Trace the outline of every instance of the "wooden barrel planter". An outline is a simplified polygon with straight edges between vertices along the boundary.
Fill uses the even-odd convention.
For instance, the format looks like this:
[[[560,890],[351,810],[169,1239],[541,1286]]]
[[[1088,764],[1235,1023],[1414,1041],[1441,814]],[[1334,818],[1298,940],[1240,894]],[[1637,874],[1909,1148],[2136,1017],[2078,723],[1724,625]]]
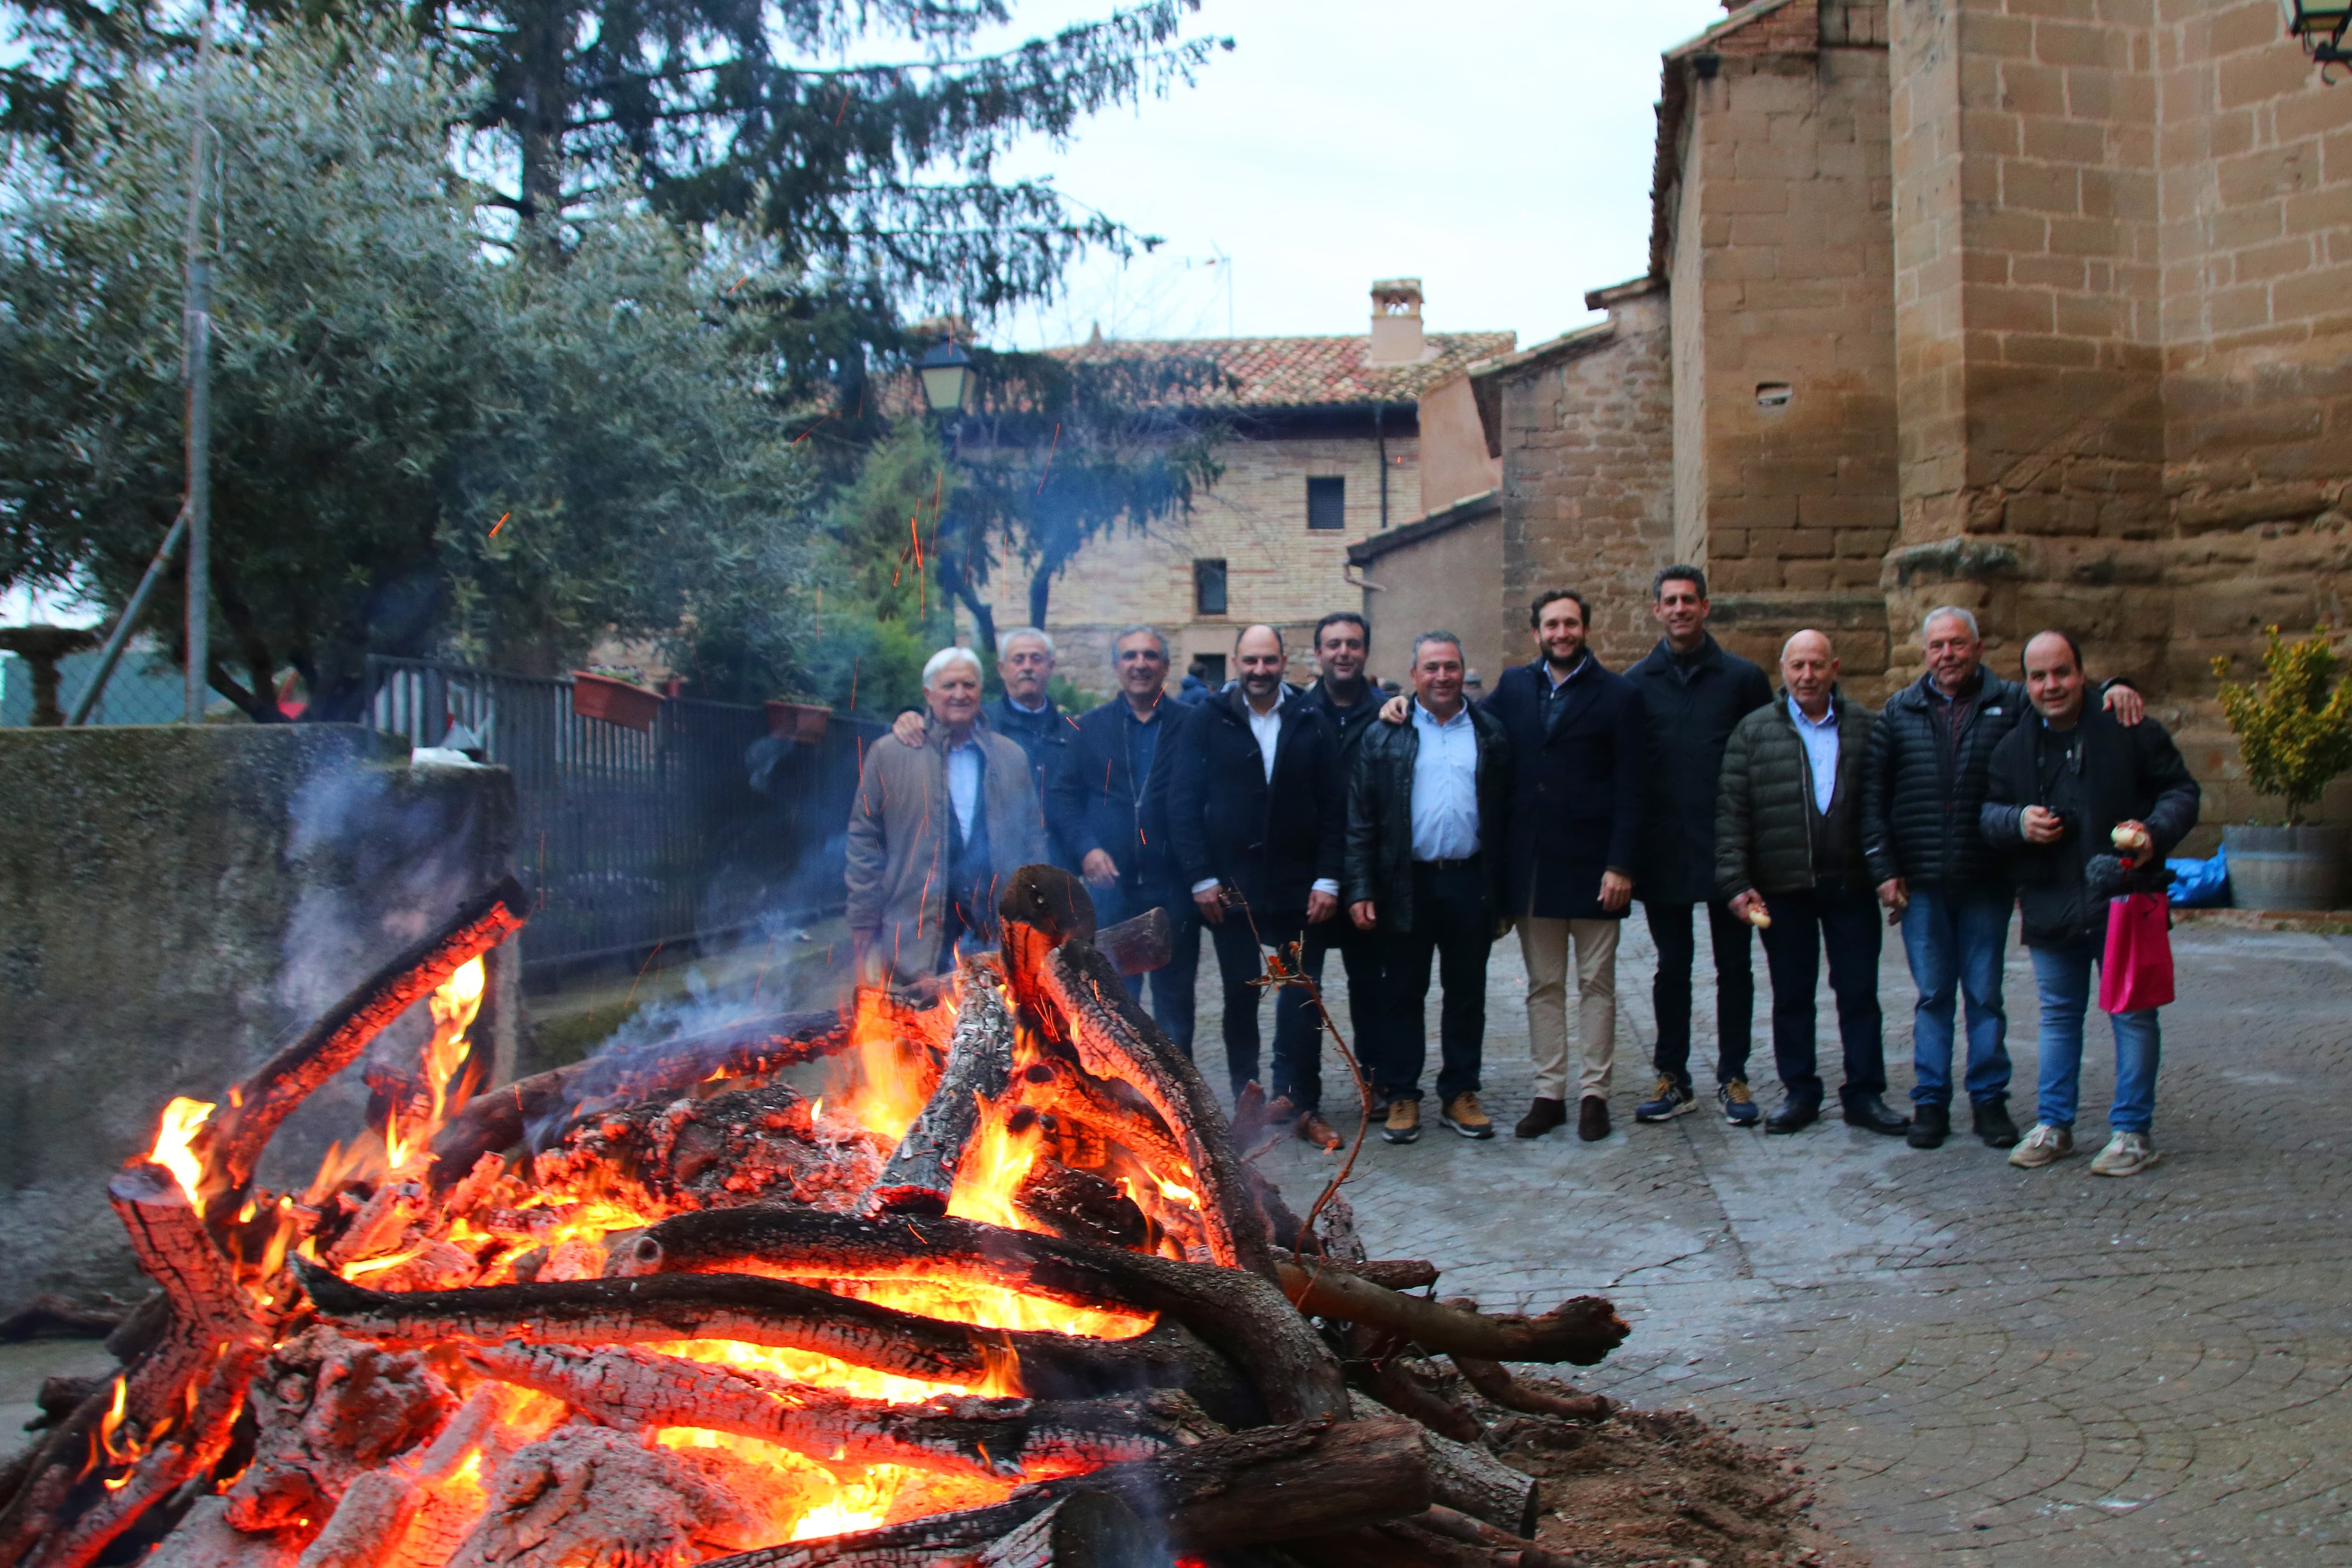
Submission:
[[[2333,910],[2343,907],[2345,829],[2341,826],[2231,825],[2222,829],[2229,867],[2231,904],[2242,909],[2289,910]]]

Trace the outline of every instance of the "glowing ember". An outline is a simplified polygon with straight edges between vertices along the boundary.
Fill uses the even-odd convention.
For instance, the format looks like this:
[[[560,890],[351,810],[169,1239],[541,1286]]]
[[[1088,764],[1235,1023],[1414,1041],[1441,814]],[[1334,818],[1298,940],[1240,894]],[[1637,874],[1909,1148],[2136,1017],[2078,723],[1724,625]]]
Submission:
[[[165,1107],[150,1160],[169,1169],[199,1216],[205,1208],[199,1191],[204,1173],[202,1163],[190,1146],[194,1136],[207,1122],[216,1105],[176,1096]]]

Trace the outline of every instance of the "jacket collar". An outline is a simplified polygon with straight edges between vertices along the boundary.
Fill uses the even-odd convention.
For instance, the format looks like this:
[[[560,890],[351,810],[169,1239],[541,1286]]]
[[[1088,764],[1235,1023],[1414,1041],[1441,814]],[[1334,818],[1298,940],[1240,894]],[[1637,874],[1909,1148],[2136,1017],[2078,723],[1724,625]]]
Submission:
[[[1221,710],[1235,721],[1246,727],[1252,715],[1241,687],[1237,683],[1229,690],[1222,691],[1209,699],[1206,706]],[[1288,719],[1307,699],[1303,694],[1292,691],[1286,687],[1274,711],[1277,717]]]
[[[1850,700],[1845,697],[1841,684],[1833,683],[1830,697],[1831,715],[1842,728],[1851,710]],[[1773,710],[1780,721],[1793,730],[1794,720],[1790,712],[1790,698],[1787,685],[1781,684],[1774,687],[1775,696]]]
[[[946,728],[928,713],[925,718],[925,741],[928,748],[944,756],[948,750]],[[987,704],[983,703],[974,718],[971,739],[985,754],[986,738],[996,731],[989,721]]]
[[[1720,669],[1726,667],[1727,657],[1712,635],[1703,631],[1701,645],[1693,657],[1693,663],[1699,668]],[[1650,653],[1642,662],[1643,668],[1664,672],[1671,669],[1676,658],[1667,639],[1662,636]]]

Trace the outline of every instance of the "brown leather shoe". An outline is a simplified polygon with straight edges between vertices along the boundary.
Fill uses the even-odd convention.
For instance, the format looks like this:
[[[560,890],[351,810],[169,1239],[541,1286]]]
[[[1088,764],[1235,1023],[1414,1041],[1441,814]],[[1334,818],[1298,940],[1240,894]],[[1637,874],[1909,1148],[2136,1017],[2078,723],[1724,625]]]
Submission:
[[[1318,1111],[1309,1110],[1300,1114],[1296,1124],[1297,1134],[1300,1140],[1328,1151],[1336,1151],[1342,1147],[1345,1141]]]
[[[1585,1096],[1580,1100],[1578,1127],[1578,1137],[1584,1142],[1596,1142],[1607,1138],[1612,1130],[1606,1100],[1599,1096]]]
[[[1534,1139],[1566,1124],[1568,1119],[1564,1100],[1538,1097],[1534,1100],[1529,1110],[1515,1125],[1515,1136],[1520,1139]]]

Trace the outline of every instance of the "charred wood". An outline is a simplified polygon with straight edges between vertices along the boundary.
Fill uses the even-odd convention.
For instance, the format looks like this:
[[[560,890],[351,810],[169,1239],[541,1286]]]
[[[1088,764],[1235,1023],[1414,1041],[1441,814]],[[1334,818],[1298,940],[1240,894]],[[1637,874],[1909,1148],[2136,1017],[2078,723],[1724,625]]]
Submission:
[[[1106,1491],[1081,1491],[1064,1498],[981,1552],[976,1568],[1155,1568],[1150,1533],[1126,1501]]]
[[[959,1011],[940,1081],[887,1163],[867,1198],[868,1213],[944,1214],[970,1143],[979,1131],[982,1102],[1003,1100],[1012,1084],[1014,1041],[1013,1022],[998,984],[1000,974],[992,961],[966,959],[961,970]]]
[[[1399,1342],[1392,1335],[1350,1324],[1345,1336],[1349,1355],[1343,1363],[1350,1387],[1389,1410],[1406,1416],[1458,1443],[1476,1443],[1483,1430],[1471,1413],[1442,1396],[1408,1371],[1398,1360]],[[1359,1403],[1358,1415],[1366,1414]]]
[[[1521,1535],[1533,1535],[1539,1512],[1538,1484],[1533,1477],[1503,1462],[1474,1440],[1459,1440],[1425,1427],[1422,1436],[1434,1501]],[[1357,1419],[1378,1418],[1382,1413],[1360,1394],[1353,1405]]]
[[[1393,1291],[1342,1269],[1324,1265],[1284,1264],[1280,1275],[1285,1294],[1302,1312],[1395,1331],[1428,1351],[1501,1361],[1597,1363],[1621,1343],[1631,1331],[1606,1300],[1593,1297],[1578,1297],[1538,1317],[1486,1314]]]
[[[1519,1378],[1497,1362],[1456,1353],[1450,1358],[1471,1387],[1495,1405],[1526,1414],[1554,1416],[1586,1423],[1603,1421],[1619,1407],[1618,1403],[1603,1395],[1584,1392],[1550,1379]]]
[[[105,1338],[121,1326],[126,1315],[125,1308],[89,1309],[56,1293],[39,1294],[0,1317],[0,1343],[46,1337]]]
[[[1013,1195],[1012,1204],[1024,1215],[1058,1237],[1125,1249],[1142,1246],[1150,1234],[1149,1223],[1139,1207],[1116,1184],[1086,1172],[1043,1161],[1036,1163]]]
[[[414,1353],[391,1352],[345,1339],[324,1326],[315,1326],[271,1350],[248,1395],[258,1430],[253,1458],[228,1494],[228,1522],[250,1532],[282,1528],[303,1517],[323,1518],[355,1480],[433,1437],[458,1405],[455,1395]]]
[[[646,1447],[630,1436],[604,1428],[566,1426],[513,1455],[490,1479],[488,1510],[449,1560],[449,1568],[680,1568],[717,1551],[740,1551],[761,1539],[766,1525],[735,1500],[719,1475],[691,1454]]]

